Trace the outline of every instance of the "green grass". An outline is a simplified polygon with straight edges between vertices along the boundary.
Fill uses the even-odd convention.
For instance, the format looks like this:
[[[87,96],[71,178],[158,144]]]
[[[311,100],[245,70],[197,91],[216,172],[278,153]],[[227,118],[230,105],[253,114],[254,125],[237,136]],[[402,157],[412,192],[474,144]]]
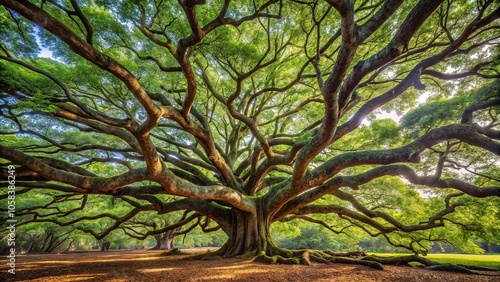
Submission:
[[[443,263],[460,264],[478,266],[492,268],[500,270],[500,255],[485,255],[463,254],[429,254],[424,258],[438,262]],[[374,253],[374,255],[381,256],[403,256],[406,254],[398,254],[378,253]]]

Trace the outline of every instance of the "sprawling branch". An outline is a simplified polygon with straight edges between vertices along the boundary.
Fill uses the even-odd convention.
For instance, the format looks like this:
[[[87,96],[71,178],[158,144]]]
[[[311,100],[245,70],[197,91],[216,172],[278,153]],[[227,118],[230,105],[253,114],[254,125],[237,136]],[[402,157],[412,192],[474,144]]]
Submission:
[[[403,24],[400,27],[390,44],[381,51],[368,60],[360,62],[354,67],[354,71],[349,76],[343,84],[342,82],[346,76],[346,72],[351,63],[352,58],[357,48],[361,42],[356,39],[354,32],[353,16],[352,9],[346,6],[348,1],[333,1],[332,5],[338,10],[342,17],[342,37],[343,41],[334,67],[322,91],[325,101],[325,114],[321,128],[308,145],[303,148],[297,157],[297,164],[294,168],[294,174],[291,186],[283,197],[290,199],[302,191],[302,185],[305,179],[305,173],[311,160],[323,150],[332,140],[336,131],[339,119],[350,98],[356,86],[361,80],[366,75],[371,71],[382,66],[398,56],[405,51],[405,47],[418,29],[439,5],[442,1],[421,1],[417,4]]]
[[[132,228],[128,227],[121,227],[124,229],[125,233],[134,238],[141,240],[143,240],[152,235],[161,234],[184,226],[188,224],[194,220],[197,219],[197,224],[201,223],[200,222],[200,215],[196,213],[195,213],[182,219],[175,223],[171,224],[168,225],[158,229],[149,230],[145,232],[138,234],[138,231],[136,231]],[[128,230],[129,230],[135,233],[136,234],[133,234],[127,231]]]
[[[140,181],[147,179],[147,171],[144,169],[137,169],[129,171],[120,175],[108,178],[88,176],[81,175],[63,170],[55,168],[36,158],[11,148],[0,145],[0,156],[17,164],[21,164],[26,168],[47,179],[69,184],[78,188],[82,188],[90,191],[101,192],[110,192],[125,185]]]
[[[162,114],[160,108],[156,106],[145,90],[134,75],[126,68],[122,65],[108,56],[94,48],[88,43],[79,38],[72,30],[43,10],[26,1],[14,1],[6,0],[0,2],[4,6],[17,12],[28,19],[40,25],[63,41],[76,53],[102,69],[108,71],[122,81],[141,104],[146,111],[148,119],[140,126],[136,129],[135,133],[145,154],[148,165],[148,169],[151,174],[156,174],[162,171],[163,167],[160,161],[154,146],[149,138],[149,131],[156,125]]]
[[[96,238],[103,238],[118,228],[139,239],[165,232],[188,232],[199,225],[205,231],[221,228],[228,236],[227,244],[212,256],[257,255],[261,260],[298,261],[337,261],[328,255],[311,251],[289,252],[281,250],[271,241],[271,222],[300,219],[319,224],[342,236],[361,229],[371,236],[384,236],[391,244],[423,253],[430,242],[448,239],[429,230],[450,224],[478,234],[487,231],[459,219],[463,211],[477,212],[478,206],[500,197],[497,174],[500,146],[498,84],[487,82],[498,77],[498,48],[500,10],[492,0],[472,2],[419,0],[414,2],[401,0],[255,1],[249,6],[228,0],[215,3],[197,0],[160,1],[127,3],[62,1],[47,0],[38,6],[27,0],[0,0],[6,14],[4,42],[0,43],[0,151],[1,185],[8,186],[15,173],[18,195],[25,197],[27,205],[17,215],[28,223],[46,222],[63,226],[83,226],[82,221],[99,221],[100,229],[82,228]],[[411,208],[402,206],[383,189],[393,189],[395,194],[414,205],[425,206],[410,223],[403,217]],[[379,109],[405,115],[400,123],[381,119]],[[54,58],[41,58],[37,45],[51,41]],[[162,214],[161,228],[150,224],[144,215]],[[419,197],[420,186],[436,191],[433,198]],[[417,96],[428,97],[430,104],[416,103]],[[337,227],[330,222],[331,216],[345,221]],[[39,39],[40,28],[53,36]],[[13,191],[8,191],[0,199],[7,202]],[[464,6],[471,9],[470,14],[459,14]],[[103,198],[111,199],[108,206],[101,208]],[[427,111],[433,111],[414,118],[413,114]],[[445,109],[449,102],[457,107]]]
[[[427,185],[431,187],[454,188],[476,197],[500,196],[498,187],[484,188],[482,189],[461,181],[452,179],[444,180],[433,177],[419,178],[408,166],[383,166],[356,177],[340,176],[332,178],[345,168],[361,165],[387,165],[402,162],[419,162],[419,155],[425,150],[446,140],[457,139],[470,144],[489,151],[496,155],[500,154],[500,143],[494,140],[499,140],[498,131],[485,129],[476,125],[456,124],[433,130],[411,143],[401,148],[381,151],[369,151],[345,153],[328,161],[311,171],[305,184],[303,191],[318,185],[318,188],[305,192],[287,204],[285,210],[278,214],[285,214],[290,211],[291,207],[297,207],[315,200],[343,186],[355,188],[378,177],[386,175],[401,175],[418,184]],[[280,206],[282,199],[278,198],[279,191],[289,188],[277,186],[272,193],[274,197],[269,200],[269,208]]]

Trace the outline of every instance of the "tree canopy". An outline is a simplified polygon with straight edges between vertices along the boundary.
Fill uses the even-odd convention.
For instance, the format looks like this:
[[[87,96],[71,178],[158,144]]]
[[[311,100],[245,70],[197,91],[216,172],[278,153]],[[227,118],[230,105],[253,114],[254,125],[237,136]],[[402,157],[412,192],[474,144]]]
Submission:
[[[119,229],[137,238],[200,227],[206,231],[221,229],[228,237],[223,247],[213,255],[228,257],[244,255],[276,256],[290,260],[298,254],[279,248],[272,240],[273,223],[283,230],[290,221],[305,221],[320,225],[331,231],[331,236],[354,236],[360,232],[385,238],[389,243],[422,255],[436,242],[445,242],[466,250],[478,250],[475,240],[500,243],[500,121],[500,24],[500,9],[494,0],[439,1],[435,0],[338,0],[316,1],[286,0],[216,1],[194,0],[115,1],[101,0],[28,1],[0,0],[0,118],[2,182],[2,202],[9,201],[7,167],[15,168],[16,212],[19,226],[40,223],[71,227],[100,239]],[[2,203],[4,223],[7,209]]]

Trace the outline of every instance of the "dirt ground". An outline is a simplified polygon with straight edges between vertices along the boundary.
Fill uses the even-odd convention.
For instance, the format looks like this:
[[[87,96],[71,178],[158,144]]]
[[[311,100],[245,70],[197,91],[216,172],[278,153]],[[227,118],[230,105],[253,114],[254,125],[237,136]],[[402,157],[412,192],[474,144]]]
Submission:
[[[496,272],[488,273],[493,276],[474,275],[435,271],[416,268],[386,266],[384,270],[375,270],[362,266],[339,264],[328,265],[322,264],[315,264],[311,266],[297,265],[268,265],[245,260],[236,259],[213,261],[194,261],[182,260],[187,256],[160,256],[161,251],[148,251],[142,250],[52,254],[34,255],[17,255],[16,260],[16,275],[8,274],[4,262],[0,276],[0,281],[123,281],[244,281],[264,282],[269,281],[347,281],[352,282],[375,281],[438,281],[455,282],[472,281],[476,282],[495,281],[500,281],[500,273]],[[191,253],[205,252],[207,250],[187,250]]]

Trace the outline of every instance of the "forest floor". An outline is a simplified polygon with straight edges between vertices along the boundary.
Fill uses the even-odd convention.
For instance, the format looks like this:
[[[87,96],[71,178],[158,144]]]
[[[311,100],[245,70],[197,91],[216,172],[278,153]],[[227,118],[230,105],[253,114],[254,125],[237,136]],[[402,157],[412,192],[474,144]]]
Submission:
[[[159,256],[163,251],[132,250],[113,250],[106,252],[80,252],[53,254],[27,255],[16,255],[16,275],[7,273],[6,264],[2,263],[0,281],[111,281],[204,281],[253,281],[257,282],[276,281],[344,281],[356,282],[371,281],[446,281],[455,282],[472,281],[477,282],[500,281],[500,272],[483,272],[491,276],[464,274],[428,270],[417,268],[386,266],[384,270],[376,270],[363,266],[340,264],[329,265],[316,263],[310,266],[298,265],[268,265],[247,260],[235,259],[204,261],[196,261],[182,260],[187,256]],[[207,249],[191,249],[187,252],[194,254],[207,251]]]

